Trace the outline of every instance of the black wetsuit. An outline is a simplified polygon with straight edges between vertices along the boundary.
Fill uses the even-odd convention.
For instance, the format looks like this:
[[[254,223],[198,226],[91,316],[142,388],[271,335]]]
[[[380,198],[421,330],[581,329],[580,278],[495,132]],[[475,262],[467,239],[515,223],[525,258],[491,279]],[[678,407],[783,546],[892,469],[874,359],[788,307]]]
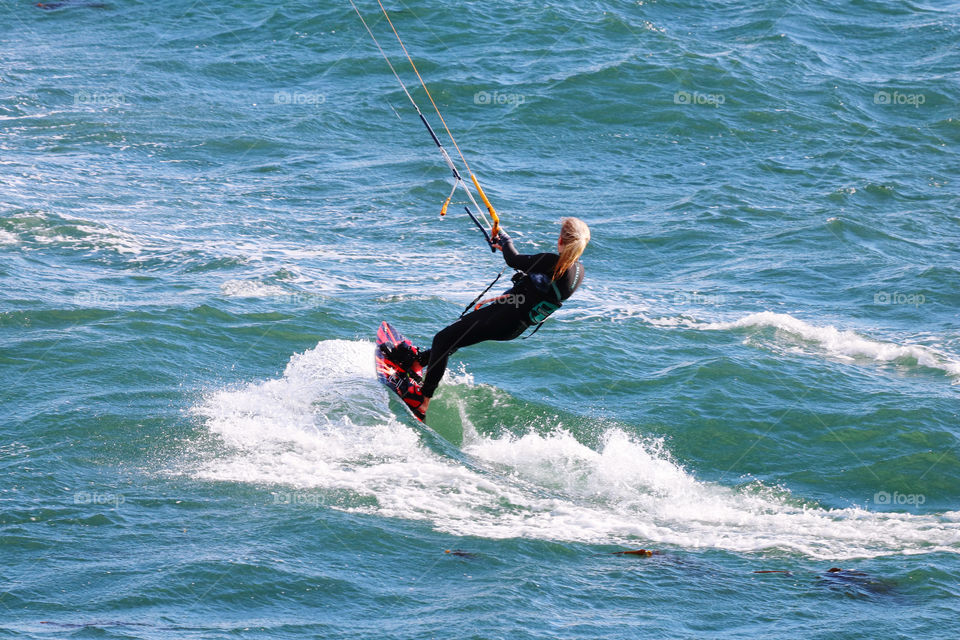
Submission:
[[[578,261],[555,281],[550,280],[559,257],[556,253],[544,253],[529,255],[519,254],[505,233],[500,233],[499,240],[506,264],[527,274],[523,279],[495,300],[478,310],[470,312],[454,323],[437,333],[432,343],[421,393],[426,397],[432,397],[446,369],[448,359],[457,349],[489,340],[505,341],[517,338],[530,326],[538,323],[564,300],[572,294],[583,280],[583,265]]]

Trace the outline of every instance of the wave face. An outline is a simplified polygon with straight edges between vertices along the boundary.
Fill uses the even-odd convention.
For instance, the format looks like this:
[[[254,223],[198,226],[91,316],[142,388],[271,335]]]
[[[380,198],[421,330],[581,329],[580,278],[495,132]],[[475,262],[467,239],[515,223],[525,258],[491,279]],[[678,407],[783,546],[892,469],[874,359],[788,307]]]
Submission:
[[[461,460],[427,446],[418,431],[394,419],[374,373],[372,343],[334,340],[292,358],[281,378],[212,393],[193,410],[222,441],[222,447],[189,473],[200,479],[275,485],[330,493],[333,508],[429,522],[437,530],[455,535],[491,538],[529,538],[601,544],[665,544],[683,548],[711,548],[742,552],[773,550],[801,552],[813,558],[834,559],[943,551],[960,552],[960,512],[926,516],[898,513],[878,513],[859,508],[825,509],[796,499],[782,489],[755,482],[736,489],[700,480],[672,458],[661,440],[637,438],[616,427],[607,427],[596,450],[580,442],[574,434],[559,427],[546,433],[482,435],[467,425]]]

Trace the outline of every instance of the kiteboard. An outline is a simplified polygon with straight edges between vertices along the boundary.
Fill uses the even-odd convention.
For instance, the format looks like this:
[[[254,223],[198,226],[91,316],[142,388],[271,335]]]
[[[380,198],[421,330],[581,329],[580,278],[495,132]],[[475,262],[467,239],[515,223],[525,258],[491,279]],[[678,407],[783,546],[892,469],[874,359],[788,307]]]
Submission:
[[[379,380],[400,399],[403,404],[418,421],[423,422],[425,417],[419,408],[423,396],[419,393],[423,367],[417,360],[418,348],[387,322],[383,320],[377,332],[375,356],[376,371]]]

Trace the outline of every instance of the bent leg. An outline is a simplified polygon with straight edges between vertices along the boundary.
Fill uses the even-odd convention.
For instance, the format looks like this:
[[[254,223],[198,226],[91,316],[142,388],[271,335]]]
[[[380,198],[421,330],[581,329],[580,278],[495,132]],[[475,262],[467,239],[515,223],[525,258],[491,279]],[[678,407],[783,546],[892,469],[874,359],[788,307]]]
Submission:
[[[421,389],[424,397],[431,399],[446,369],[449,356],[456,350],[461,320],[436,333],[430,348],[430,357]]]
[[[430,351],[430,358],[422,387],[422,393],[427,398],[432,397],[446,369],[449,356],[460,348],[473,345],[486,340],[509,340],[519,335],[526,326],[515,313],[504,312],[500,305],[490,305],[465,316],[439,332],[434,337]]]

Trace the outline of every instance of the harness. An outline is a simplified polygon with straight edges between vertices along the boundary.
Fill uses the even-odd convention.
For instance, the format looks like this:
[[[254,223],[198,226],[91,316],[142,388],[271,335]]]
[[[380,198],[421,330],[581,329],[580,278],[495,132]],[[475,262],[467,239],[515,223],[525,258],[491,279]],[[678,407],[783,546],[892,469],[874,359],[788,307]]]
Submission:
[[[556,278],[549,281],[549,286],[555,296],[555,300],[541,300],[529,311],[528,318],[532,326],[536,324],[535,329],[522,339],[530,338],[540,329],[547,318],[553,313],[562,307],[562,297],[559,288],[556,283]],[[575,278],[572,290],[575,290],[579,285],[582,275],[582,269],[579,260],[576,264]],[[531,276],[527,273],[526,277],[532,280]]]
[[[528,338],[537,332],[549,316],[562,307],[562,296],[555,279],[550,280],[546,285],[537,283],[533,275],[518,270],[511,278],[515,285],[519,285],[525,281],[533,288],[542,293],[550,292],[554,295],[553,299],[545,299],[538,302],[528,313],[527,318],[531,326],[536,325],[535,329],[523,339]],[[502,296],[481,300],[486,293],[497,283],[502,276],[507,267],[504,267],[490,284],[472,301],[465,308],[458,317],[463,318],[467,313],[477,310],[484,304],[502,299]],[[573,289],[579,286],[583,274],[581,262],[577,261]]]

